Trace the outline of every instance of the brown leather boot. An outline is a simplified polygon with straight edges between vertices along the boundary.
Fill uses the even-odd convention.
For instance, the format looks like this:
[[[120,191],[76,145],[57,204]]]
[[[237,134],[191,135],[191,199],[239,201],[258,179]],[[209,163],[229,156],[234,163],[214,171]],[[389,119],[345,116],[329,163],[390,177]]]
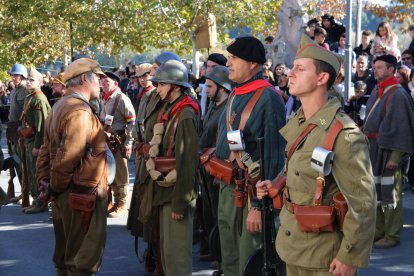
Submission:
[[[44,212],[48,211],[48,207],[47,204],[43,204],[45,205],[37,205],[33,206],[30,208],[25,210],[25,213],[28,214],[32,214],[37,213]]]
[[[118,217],[122,217],[126,215],[127,215],[127,211],[126,204],[125,202],[121,202],[117,205],[118,204],[115,204],[114,209],[110,212],[108,216],[114,218]]]

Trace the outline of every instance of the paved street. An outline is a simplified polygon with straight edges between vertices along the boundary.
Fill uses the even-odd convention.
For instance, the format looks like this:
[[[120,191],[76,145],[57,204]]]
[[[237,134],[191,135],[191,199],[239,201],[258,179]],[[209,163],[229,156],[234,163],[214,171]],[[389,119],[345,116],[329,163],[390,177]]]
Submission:
[[[54,244],[53,228],[48,213],[28,215],[22,213],[20,205],[11,204],[0,208],[0,276],[42,275],[40,276],[55,275],[52,259]],[[414,194],[406,190],[404,197],[405,224],[402,233],[402,244],[392,249],[384,250],[374,250],[371,259],[370,267],[360,271],[359,275],[366,276],[383,276],[414,275],[414,258],[413,254],[414,242]],[[139,263],[134,252],[134,239],[126,228],[126,217],[124,218],[109,218],[107,241],[101,269],[98,275],[144,275],[143,265]],[[212,271],[209,267],[209,263],[198,262],[198,245],[195,245],[193,251],[193,275],[211,275]],[[2,172],[0,176],[0,186],[7,191],[7,172]],[[145,246],[140,239],[139,249],[142,255]],[[17,177],[15,181],[16,193],[20,193]],[[8,152],[3,147],[3,152]],[[129,189],[132,190],[132,184]]]

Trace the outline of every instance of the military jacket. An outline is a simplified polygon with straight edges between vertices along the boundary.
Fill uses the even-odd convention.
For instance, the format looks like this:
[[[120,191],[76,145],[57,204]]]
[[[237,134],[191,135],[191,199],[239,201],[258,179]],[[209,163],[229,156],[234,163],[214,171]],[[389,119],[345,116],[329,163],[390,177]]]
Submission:
[[[333,149],[334,157],[331,174],[325,177],[325,184],[323,194],[323,205],[333,205],[333,194],[342,191],[348,205],[348,211],[345,217],[343,233],[338,230],[333,232],[305,233],[300,230],[295,217],[284,206],[279,217],[281,225],[278,231],[276,245],[277,250],[282,259],[288,264],[313,269],[328,269],[332,260],[336,258],[343,263],[359,267],[364,267],[368,265],[375,228],[376,199],[367,140],[360,130],[348,116],[337,112],[340,107],[340,102],[335,98],[330,100],[315,114],[305,121],[301,107],[295,115],[280,132],[287,142],[286,153],[300,134],[312,123],[317,125],[297,148],[287,165],[287,188],[284,195],[294,204],[310,206],[314,205],[315,181],[318,176],[318,172],[312,169],[310,164],[313,149],[318,146],[323,146],[327,131],[335,119],[340,120],[344,126],[337,138]]]
[[[173,212],[180,214],[184,214],[189,203],[196,197],[195,188],[195,182],[196,170],[198,166],[198,159],[199,143],[197,130],[196,126],[199,119],[194,110],[190,107],[184,107],[179,116],[174,141],[174,154],[176,158],[176,163],[177,179],[175,185],[167,188],[156,185],[154,200],[154,206],[158,206],[171,202]],[[165,114],[168,119],[164,124],[165,130],[160,148],[160,152],[159,156],[165,155],[169,146],[171,133],[175,120],[175,115],[170,118],[169,114],[171,110],[178,102],[184,98],[185,94],[177,99],[174,103],[168,105]]]
[[[25,97],[24,108],[23,123],[35,129],[36,133],[34,137],[29,138],[25,139],[25,143],[26,142],[34,143],[34,148],[39,149],[43,143],[44,127],[45,121],[47,117],[51,110],[51,108],[47,99],[43,92],[40,91],[40,89],[34,89],[29,91],[29,94]]]
[[[29,93],[24,82],[20,85],[14,88],[11,93],[10,98],[10,104],[9,121],[14,122],[18,122],[20,121],[20,117],[23,110],[24,102],[27,95]]]
[[[131,101],[128,96],[127,96],[118,89],[106,100],[107,101],[103,100],[103,107],[100,113],[100,117],[101,121],[104,121],[107,114],[114,116],[113,122],[111,127],[115,131],[120,132],[125,131],[126,137],[125,145],[132,145],[133,141],[132,133],[135,123],[135,111]],[[114,105],[117,97],[121,97],[118,103],[118,105],[113,114],[111,114]]]
[[[220,117],[226,106],[227,100],[217,106],[215,103],[211,103],[207,111],[207,113],[204,119],[203,124],[203,129],[202,134],[200,138],[200,149],[203,150],[209,147],[211,147],[215,146],[216,139],[217,135],[218,122]]]

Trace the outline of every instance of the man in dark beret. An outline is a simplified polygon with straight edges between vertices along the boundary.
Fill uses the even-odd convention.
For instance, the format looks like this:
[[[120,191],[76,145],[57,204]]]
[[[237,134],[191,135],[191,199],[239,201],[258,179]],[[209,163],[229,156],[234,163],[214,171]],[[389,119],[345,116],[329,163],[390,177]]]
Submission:
[[[400,243],[400,234],[403,224],[402,185],[402,165],[414,151],[414,112],[412,99],[400,84],[395,76],[397,65],[397,59],[391,55],[383,55],[378,57],[374,61],[374,74],[378,83],[377,87],[373,90],[366,106],[366,118],[364,127],[364,131],[369,140],[370,154],[377,194],[378,204],[374,248],[388,248],[396,246]]]
[[[218,224],[220,233],[223,271],[225,275],[241,275],[248,257],[262,245],[261,230],[261,213],[258,207],[259,203],[254,192],[250,189],[258,179],[259,157],[256,141],[258,137],[264,137],[264,149],[265,155],[264,164],[260,164],[264,169],[265,177],[274,178],[283,167],[284,163],[284,142],[278,131],[285,124],[284,105],[281,97],[263,77],[262,72],[262,67],[266,60],[264,46],[257,38],[249,36],[236,38],[226,49],[229,53],[227,64],[229,71],[229,79],[236,84],[230,96],[226,107],[220,117],[217,130],[216,157],[222,160],[227,160],[236,166],[246,180],[245,187],[235,184],[234,180],[226,181],[217,176],[221,172],[212,172],[220,186],[218,214]],[[241,129],[245,148],[236,148],[232,151],[229,146],[228,132]],[[234,189],[242,189],[251,190],[244,206],[236,208]],[[248,120],[241,124],[242,117]]]

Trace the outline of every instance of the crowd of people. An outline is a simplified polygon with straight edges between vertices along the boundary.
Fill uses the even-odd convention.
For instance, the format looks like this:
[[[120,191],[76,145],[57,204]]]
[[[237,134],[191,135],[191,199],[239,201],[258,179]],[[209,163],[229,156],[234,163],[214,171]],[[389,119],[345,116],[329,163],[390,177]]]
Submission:
[[[414,25],[407,29],[413,41],[406,50],[399,52],[396,36],[387,22],[381,22],[374,35],[368,29],[362,32],[361,44],[353,49],[353,92],[346,99],[344,82],[345,28],[330,15],[309,20],[291,69],[284,63],[274,64],[266,58],[264,43],[252,36],[238,37],[227,46],[228,57],[215,52],[208,56],[198,78],[191,75],[179,56],[172,52],[162,52],[152,62],[126,66],[126,70],[102,71],[98,62],[88,58],[78,58],[54,78],[16,63],[10,68],[11,81],[1,88],[2,102],[9,107],[6,134],[10,158],[1,158],[0,168],[18,176],[22,193],[16,197],[12,180],[7,193],[0,191],[2,203],[20,203],[25,214],[46,212],[50,201],[56,242],[53,259],[58,275],[92,275],[99,270],[105,245],[107,217],[127,217],[127,228],[136,239],[143,238],[146,243],[145,270],[149,275],[191,275],[193,238],[200,242],[200,260],[211,261],[218,275],[244,275],[254,252],[264,246],[263,230],[264,199],[273,200],[274,215],[281,220],[275,243],[271,245],[283,262],[274,267],[290,275],[355,275],[357,269],[368,265],[372,243],[375,248],[389,248],[399,245],[402,226],[402,186],[404,175],[414,184],[414,166],[409,162],[414,150]],[[128,162],[133,154],[135,158],[135,182],[130,196]],[[258,139],[263,138],[263,150],[259,150]],[[256,264],[259,274],[263,266]]]

